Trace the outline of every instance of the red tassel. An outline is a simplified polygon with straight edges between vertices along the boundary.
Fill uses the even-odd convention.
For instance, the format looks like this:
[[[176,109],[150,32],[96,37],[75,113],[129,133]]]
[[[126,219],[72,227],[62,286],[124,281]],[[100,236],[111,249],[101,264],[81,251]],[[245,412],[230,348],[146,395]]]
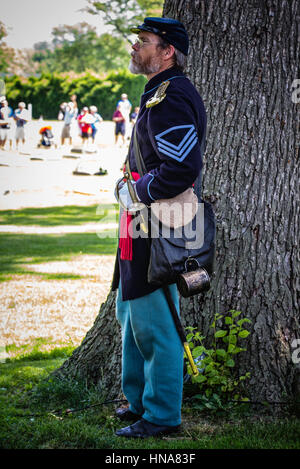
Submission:
[[[121,250],[120,256],[122,261],[123,260],[132,260],[132,239],[130,229],[130,224],[132,220],[132,216],[128,212],[124,210],[121,217],[120,230],[120,235],[119,246]]]
[[[133,218],[131,214],[124,210],[121,217],[120,226],[120,234],[119,247],[121,251],[120,256],[121,260],[132,260],[133,251],[132,248],[132,227],[131,222]],[[133,172],[132,175],[135,181],[139,179],[139,174]]]

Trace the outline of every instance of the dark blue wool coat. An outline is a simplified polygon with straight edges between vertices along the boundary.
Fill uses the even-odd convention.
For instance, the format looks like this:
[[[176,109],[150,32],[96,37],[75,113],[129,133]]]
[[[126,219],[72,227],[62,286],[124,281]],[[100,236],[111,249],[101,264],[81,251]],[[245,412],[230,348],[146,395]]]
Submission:
[[[202,168],[202,158],[201,149],[206,131],[206,114],[203,102],[199,94],[187,77],[180,71],[174,67],[157,74],[146,85],[140,103],[140,110],[136,124],[137,136],[140,148],[148,173],[139,179],[136,184],[137,193],[141,201],[148,206],[156,200],[174,197],[192,186]],[[148,241],[143,238],[139,237],[133,240],[133,261],[121,260],[118,251],[112,287],[113,291],[118,288],[120,276],[122,285],[122,299],[126,300],[138,298],[152,292],[159,287],[147,283],[147,272],[150,254]],[[165,98],[157,105],[147,108],[146,103],[155,93],[160,84],[166,80],[170,81]],[[134,156],[132,138],[129,149],[129,162],[131,171],[138,172]]]

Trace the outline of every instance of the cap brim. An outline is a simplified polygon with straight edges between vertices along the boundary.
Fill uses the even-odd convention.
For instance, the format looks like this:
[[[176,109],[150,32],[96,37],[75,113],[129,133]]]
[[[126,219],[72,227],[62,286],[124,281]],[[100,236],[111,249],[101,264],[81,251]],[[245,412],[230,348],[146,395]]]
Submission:
[[[158,30],[154,31],[154,27],[153,29],[151,26],[142,25],[140,26],[129,29],[134,33],[137,34],[142,31],[150,32],[156,34],[160,33],[159,32]]]

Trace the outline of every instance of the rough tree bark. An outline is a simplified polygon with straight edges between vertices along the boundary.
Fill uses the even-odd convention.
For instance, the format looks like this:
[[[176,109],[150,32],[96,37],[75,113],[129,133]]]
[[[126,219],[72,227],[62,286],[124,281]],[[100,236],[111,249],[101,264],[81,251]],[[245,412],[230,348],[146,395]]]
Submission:
[[[184,323],[198,327],[206,335],[215,312],[223,313],[231,309],[239,310],[252,320],[251,333],[248,339],[247,353],[240,354],[238,365],[241,373],[251,371],[251,377],[248,387],[252,399],[277,401],[294,396],[299,388],[299,366],[292,361],[294,339],[299,337],[299,158],[299,103],[292,99],[293,81],[300,77],[298,66],[300,54],[299,36],[300,4],[297,0],[165,0],[164,16],[177,18],[186,25],[191,41],[187,73],[203,97],[208,114],[208,134],[203,177],[204,197],[213,203],[218,223],[216,268],[211,290],[205,295],[181,301]],[[58,373],[72,377],[79,374],[99,384],[111,398],[120,394],[120,333],[114,317],[115,295],[111,292],[102,307],[93,327],[88,333],[82,344],[63,365]]]

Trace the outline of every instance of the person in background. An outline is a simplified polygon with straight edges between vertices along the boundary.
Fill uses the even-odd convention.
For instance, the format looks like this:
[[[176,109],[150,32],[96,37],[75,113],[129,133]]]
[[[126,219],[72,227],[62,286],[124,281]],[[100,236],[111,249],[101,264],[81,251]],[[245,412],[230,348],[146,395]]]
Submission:
[[[81,133],[82,143],[84,144],[88,142],[88,140],[92,135],[92,128],[91,126],[93,119],[90,113],[89,112],[89,108],[85,106],[78,117],[78,123]]]
[[[10,106],[9,109],[11,109],[11,113],[9,117],[9,128],[7,131],[7,139],[9,143],[9,150],[12,150],[13,146],[13,142],[15,141],[16,125],[16,122],[14,118],[14,112],[12,108]]]
[[[98,110],[96,106],[92,105],[89,109],[90,113],[94,120],[93,121],[91,124],[92,133],[91,135],[92,139],[92,143],[95,143],[95,137],[97,132],[99,128],[99,124],[103,121],[103,119],[99,113],[97,112]]]
[[[11,130],[13,127],[13,112],[12,108],[8,106],[8,103],[5,96],[1,96],[0,99],[0,149],[4,150],[5,144],[7,140],[8,139],[10,143],[10,150],[12,147],[12,141]]]
[[[117,103],[117,109],[119,105],[119,109],[123,116],[125,120],[125,138],[130,136],[130,130],[129,126],[130,120],[130,114],[132,107],[132,105],[128,98],[127,94],[124,92],[121,96],[121,100]]]
[[[67,105],[67,104],[68,103],[65,102],[61,103],[58,115],[58,120],[63,121],[64,119],[66,109]]]
[[[125,144],[125,119],[120,109],[120,105],[118,105],[116,110],[113,115],[112,119],[115,123],[115,144],[119,143],[118,142],[119,135],[121,135],[122,139],[123,145]]]
[[[24,102],[20,102],[17,109],[15,110],[14,114],[14,118],[16,122],[16,132],[15,136],[16,140],[16,147],[18,150],[19,142],[21,139],[23,146],[25,143],[25,129],[24,129],[26,124],[29,120],[30,119],[28,110],[26,109],[26,105]]]
[[[76,95],[72,95],[69,103],[62,103],[58,117],[59,120],[63,120],[64,124],[61,135],[61,145],[64,145],[66,139],[69,139],[69,144],[72,145],[72,132],[71,127],[73,123],[76,119],[78,112],[78,108],[76,99],[77,99]]]
[[[132,126],[131,130],[132,130],[136,122],[140,108],[139,107],[135,107],[133,113],[131,113],[130,118],[131,128]]]

